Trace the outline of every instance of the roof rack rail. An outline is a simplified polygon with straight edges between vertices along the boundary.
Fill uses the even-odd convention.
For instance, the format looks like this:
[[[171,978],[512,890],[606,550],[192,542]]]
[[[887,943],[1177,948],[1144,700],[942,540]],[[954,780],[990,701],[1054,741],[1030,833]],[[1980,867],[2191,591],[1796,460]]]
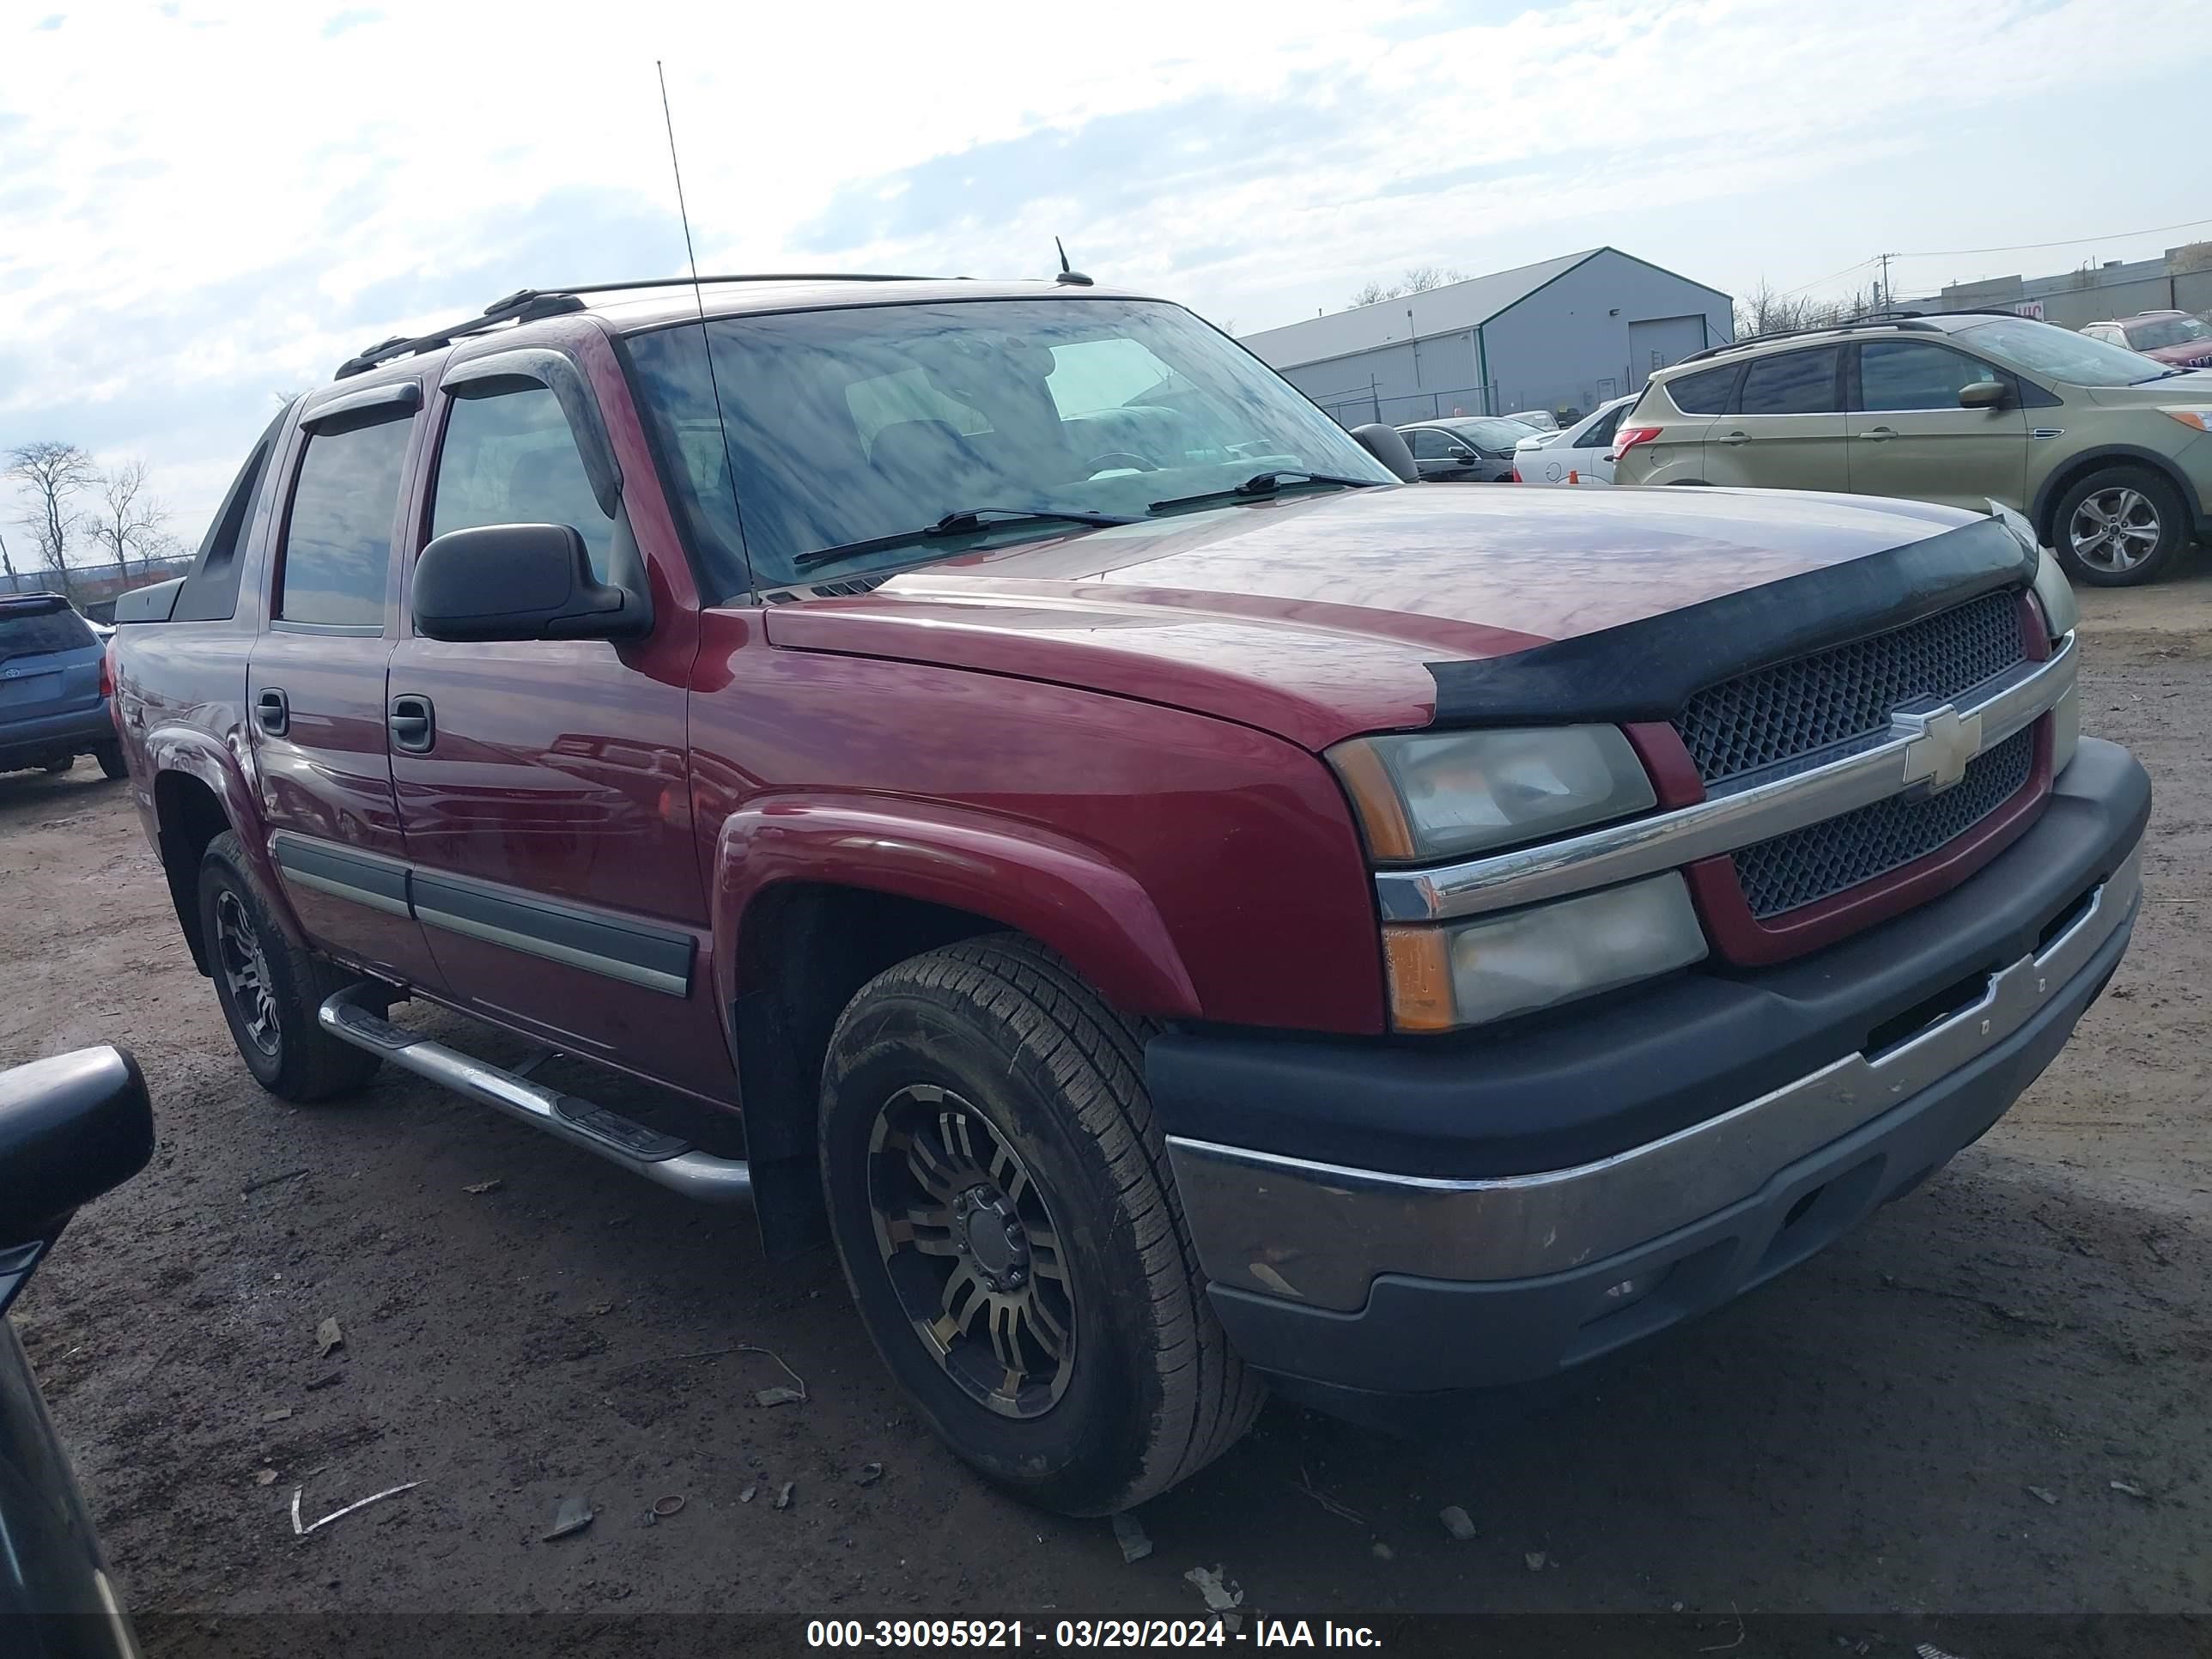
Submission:
[[[348,379],[395,358],[445,347],[455,339],[478,333],[509,321],[530,321],[584,309],[581,295],[641,289],[719,283],[810,281],[891,282],[939,279],[894,274],[842,272],[734,273],[731,274],[629,280],[520,290],[492,303],[476,317],[415,337],[394,336],[366,349],[338,366],[334,379]]]
[[[1678,361],[1681,363],[1698,362],[1751,346],[1786,339],[1849,331],[1855,330],[1885,326],[1929,329],[1936,326],[1923,320],[1926,313],[1911,309],[1869,313],[1840,320],[1794,328],[1772,331],[1701,349]]]

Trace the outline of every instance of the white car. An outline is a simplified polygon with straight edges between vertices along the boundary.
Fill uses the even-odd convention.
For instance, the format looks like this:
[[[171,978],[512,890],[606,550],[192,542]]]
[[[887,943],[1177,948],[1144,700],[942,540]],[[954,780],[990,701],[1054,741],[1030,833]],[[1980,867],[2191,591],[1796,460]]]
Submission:
[[[1522,483],[1613,483],[1614,470],[1611,447],[1621,416],[1636,400],[1636,393],[1607,401],[1567,429],[1521,441],[1516,447],[1515,468]]]
[[[1535,410],[1525,411],[1516,411],[1501,417],[1516,421],[1534,427],[1545,433],[1557,433],[1559,429],[1559,422],[1555,416],[1548,410]]]

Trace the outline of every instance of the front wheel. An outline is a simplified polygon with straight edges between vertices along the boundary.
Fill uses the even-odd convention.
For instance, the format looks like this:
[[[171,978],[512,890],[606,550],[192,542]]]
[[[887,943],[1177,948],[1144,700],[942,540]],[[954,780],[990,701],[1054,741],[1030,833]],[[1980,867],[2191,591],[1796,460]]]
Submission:
[[[2165,477],[2139,468],[2118,467],[2094,473],[2072,486],[2059,501],[2051,523],[2055,552],[2070,577],[2091,586],[2127,586],[2148,582],[2164,574],[2190,538],[2187,512],[2180,495]]]
[[[303,1104],[355,1091],[367,1083],[380,1064],[377,1055],[333,1038],[320,1028],[317,1016],[322,1000],[349,981],[334,966],[289,939],[256,884],[236,834],[226,830],[211,842],[200,866],[199,911],[202,936],[217,997],[241,1058],[264,1089],[284,1100]]]
[[[1220,1454],[1249,1426],[1263,1392],[1230,1350],[1208,1304],[1142,1079],[1142,1028],[1110,1010],[1056,955],[1015,935],[949,945],[893,967],[864,987],[839,1020],[825,1066],[821,1124],[823,1180],[833,1233],[861,1316],[885,1362],[951,1449],[987,1475],[1042,1506],[1077,1516],[1113,1513],[1166,1490]]]

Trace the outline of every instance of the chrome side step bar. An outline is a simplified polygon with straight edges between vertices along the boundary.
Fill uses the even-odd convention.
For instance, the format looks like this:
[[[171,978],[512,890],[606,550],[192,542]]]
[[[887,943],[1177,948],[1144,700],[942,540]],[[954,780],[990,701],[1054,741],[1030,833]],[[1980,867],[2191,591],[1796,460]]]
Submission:
[[[552,1134],[686,1196],[708,1202],[739,1203],[751,1199],[751,1175],[746,1160],[719,1158],[575,1096],[547,1088],[392,1024],[360,1000],[372,989],[363,983],[335,993],[320,1006],[318,1023],[330,1035]]]

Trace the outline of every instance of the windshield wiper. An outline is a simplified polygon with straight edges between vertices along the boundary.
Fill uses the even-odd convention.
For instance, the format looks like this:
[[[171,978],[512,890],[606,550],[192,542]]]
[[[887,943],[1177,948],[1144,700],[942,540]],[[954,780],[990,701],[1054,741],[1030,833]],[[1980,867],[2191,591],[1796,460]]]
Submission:
[[[908,544],[919,540],[969,533],[983,528],[986,517],[1001,523],[1029,521],[1070,523],[1097,526],[1113,526],[1140,522],[1128,516],[1045,508],[1017,508],[981,507],[947,513],[930,526],[820,549],[798,555],[793,561],[794,568],[805,569],[878,550]]]
[[[1372,487],[1389,481],[1359,478],[1299,469],[1278,469],[1261,472],[1233,487],[1152,502],[1149,510],[1155,513],[1182,506],[1225,498],[1259,498],[1275,495],[1285,481],[1302,481],[1350,488]]]

